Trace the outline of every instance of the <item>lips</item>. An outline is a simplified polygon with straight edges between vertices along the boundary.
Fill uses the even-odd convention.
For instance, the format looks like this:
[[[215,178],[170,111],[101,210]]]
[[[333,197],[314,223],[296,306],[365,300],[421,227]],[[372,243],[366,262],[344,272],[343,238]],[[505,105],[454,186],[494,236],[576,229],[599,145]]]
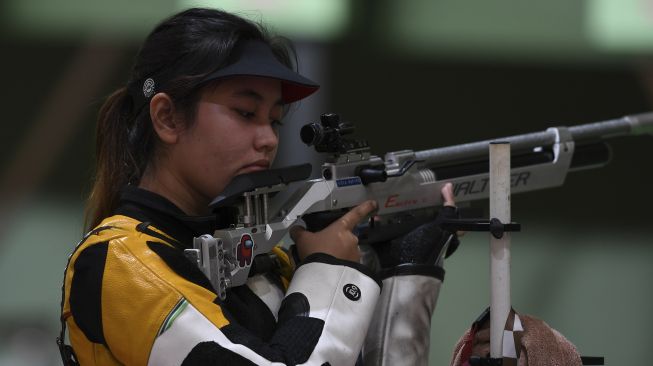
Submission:
[[[244,166],[239,170],[239,174],[244,174],[269,169],[270,163],[270,161],[265,159],[261,159],[250,164]]]

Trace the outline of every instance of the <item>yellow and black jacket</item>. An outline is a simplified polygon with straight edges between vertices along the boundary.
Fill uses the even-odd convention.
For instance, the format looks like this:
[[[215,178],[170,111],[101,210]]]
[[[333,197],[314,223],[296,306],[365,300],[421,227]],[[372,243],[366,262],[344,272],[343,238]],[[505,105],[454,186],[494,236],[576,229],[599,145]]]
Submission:
[[[220,301],[210,283],[200,270],[184,257],[183,249],[191,246],[193,237],[212,232],[217,224],[216,218],[189,218],[169,201],[151,192],[131,187],[123,192],[119,209],[85,237],[71,256],[65,275],[62,317],[70,330],[70,340],[80,365],[197,365],[250,365],[257,364],[280,365],[353,365],[358,359],[380,292],[380,285],[363,266],[321,254],[309,256],[296,268],[291,280],[288,256],[279,249],[274,249],[283,266],[272,272],[254,274],[246,285],[230,289],[225,301]]]

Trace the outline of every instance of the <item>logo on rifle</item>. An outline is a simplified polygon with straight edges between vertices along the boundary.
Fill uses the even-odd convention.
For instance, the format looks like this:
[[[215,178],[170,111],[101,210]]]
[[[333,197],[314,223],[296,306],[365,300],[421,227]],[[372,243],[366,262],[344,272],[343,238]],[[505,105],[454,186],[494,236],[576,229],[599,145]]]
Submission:
[[[254,241],[250,234],[243,234],[237,247],[237,258],[239,267],[246,267],[251,265],[253,255]]]
[[[384,207],[386,208],[401,207],[415,205],[419,203],[417,199],[412,198],[406,199],[398,199],[399,195],[400,194],[396,194],[389,196],[386,201]]]
[[[345,178],[336,180],[336,185],[339,187],[343,187],[355,185],[361,185],[362,183],[361,178],[359,177],[351,177],[349,178]]]

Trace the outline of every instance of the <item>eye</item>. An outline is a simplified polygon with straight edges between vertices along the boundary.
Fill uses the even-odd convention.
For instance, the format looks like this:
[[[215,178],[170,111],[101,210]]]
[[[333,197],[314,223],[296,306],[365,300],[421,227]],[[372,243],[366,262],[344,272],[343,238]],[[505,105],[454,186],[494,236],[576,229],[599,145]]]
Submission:
[[[255,112],[251,112],[246,110],[236,109],[235,108],[236,113],[237,113],[242,117],[246,119],[250,119],[254,117],[255,117]]]
[[[278,128],[284,125],[284,124],[281,120],[275,119],[271,121],[271,125],[275,128]]]

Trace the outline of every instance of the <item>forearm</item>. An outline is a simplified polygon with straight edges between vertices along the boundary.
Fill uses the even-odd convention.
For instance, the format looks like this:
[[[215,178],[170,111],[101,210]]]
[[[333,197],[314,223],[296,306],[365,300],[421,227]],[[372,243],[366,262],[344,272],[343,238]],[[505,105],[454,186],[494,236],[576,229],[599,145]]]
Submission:
[[[364,365],[386,366],[393,365],[428,365],[431,317],[435,307],[442,281],[442,277],[409,274],[389,277],[383,280],[383,289],[375,310],[372,322],[365,341],[364,350]]]
[[[309,364],[354,365],[359,355],[380,291],[379,284],[369,274],[366,269],[356,263],[338,260],[330,256],[319,254],[307,258],[297,269],[279,310],[276,330],[269,341],[264,341],[234,322],[219,328],[208,322],[202,320],[202,314],[189,307],[157,341],[150,359],[150,364],[174,364],[173,359],[183,360],[185,364],[222,364],[227,361],[236,364],[248,365],[255,364]]]

